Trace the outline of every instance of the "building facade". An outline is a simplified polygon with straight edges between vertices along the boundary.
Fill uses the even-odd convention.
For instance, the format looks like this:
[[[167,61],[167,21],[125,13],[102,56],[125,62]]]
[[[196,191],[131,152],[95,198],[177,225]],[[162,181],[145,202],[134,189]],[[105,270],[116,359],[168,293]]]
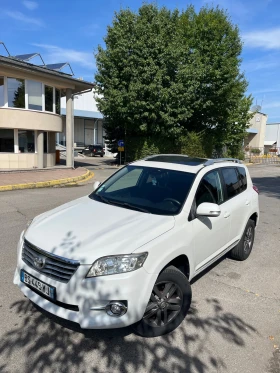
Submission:
[[[93,144],[99,144],[104,145],[103,116],[98,110],[94,96],[94,92],[89,91],[82,94],[74,95],[73,103],[74,109],[74,145],[76,148],[83,147]],[[62,133],[58,135],[58,141],[56,141],[62,145],[65,145],[66,138],[66,134],[65,130],[66,126],[66,116],[65,118],[66,110],[66,102],[65,97],[61,97],[61,113],[63,116],[63,129]]]
[[[73,124],[73,98],[75,94],[93,88],[95,84],[75,79],[70,75],[49,68],[45,66],[38,66],[17,58],[0,56],[0,169],[41,168],[54,166],[56,162],[56,133],[62,133],[65,122],[66,151],[66,163],[70,168],[73,164],[73,139],[74,135]],[[65,116],[61,116],[61,97],[65,102]]]
[[[269,147],[273,147],[278,148],[279,154],[280,152],[280,123],[268,123],[266,127],[265,142],[265,146]]]
[[[259,112],[255,112],[249,123],[250,127],[247,130],[248,135],[247,136],[244,140],[244,144],[246,148],[262,148],[264,147],[265,135],[266,131],[267,119],[268,118],[266,114]]]

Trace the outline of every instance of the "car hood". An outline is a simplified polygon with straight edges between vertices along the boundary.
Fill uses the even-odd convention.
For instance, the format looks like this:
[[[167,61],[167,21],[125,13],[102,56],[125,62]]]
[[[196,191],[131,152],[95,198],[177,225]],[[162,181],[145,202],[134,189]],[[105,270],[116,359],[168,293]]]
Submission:
[[[121,254],[128,254],[139,248],[157,237],[172,229],[175,221],[173,216],[167,216],[148,214],[112,205],[107,204],[93,200],[88,197],[83,197],[42,214],[35,218],[25,234],[25,238],[34,245],[43,250],[69,259],[78,260],[83,264],[92,264],[93,261],[103,256]]]

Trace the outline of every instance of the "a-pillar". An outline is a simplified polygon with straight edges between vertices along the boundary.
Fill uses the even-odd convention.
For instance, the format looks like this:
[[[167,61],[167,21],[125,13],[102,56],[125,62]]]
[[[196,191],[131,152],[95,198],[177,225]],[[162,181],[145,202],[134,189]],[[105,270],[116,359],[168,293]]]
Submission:
[[[73,167],[74,163],[73,154],[73,107],[72,90],[70,89],[66,89],[66,166],[69,167]]]
[[[37,133],[37,154],[38,164],[38,168],[43,168],[44,158],[44,132],[38,130]]]

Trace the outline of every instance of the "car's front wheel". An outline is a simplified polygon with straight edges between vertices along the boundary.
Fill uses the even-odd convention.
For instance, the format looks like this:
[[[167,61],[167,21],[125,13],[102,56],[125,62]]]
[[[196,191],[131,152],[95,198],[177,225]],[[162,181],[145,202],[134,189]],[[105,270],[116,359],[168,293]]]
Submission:
[[[170,266],[161,272],[155,284],[143,317],[139,322],[133,325],[133,328],[137,334],[146,337],[154,337],[163,335],[171,332],[178,327],[185,317],[190,307],[192,294],[189,282],[186,276],[174,266]]]

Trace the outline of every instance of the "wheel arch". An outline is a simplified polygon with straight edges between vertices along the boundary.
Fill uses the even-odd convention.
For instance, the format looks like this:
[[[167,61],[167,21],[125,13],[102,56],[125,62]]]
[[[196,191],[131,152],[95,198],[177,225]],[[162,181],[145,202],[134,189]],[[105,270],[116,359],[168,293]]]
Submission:
[[[188,258],[185,254],[181,254],[173,259],[168,263],[165,266],[162,270],[161,272],[168,267],[171,266],[171,265],[175,267],[179,270],[189,279],[190,275],[190,263]]]
[[[258,224],[258,213],[257,212],[253,213],[250,217],[249,220],[253,220],[255,224],[255,228]]]

